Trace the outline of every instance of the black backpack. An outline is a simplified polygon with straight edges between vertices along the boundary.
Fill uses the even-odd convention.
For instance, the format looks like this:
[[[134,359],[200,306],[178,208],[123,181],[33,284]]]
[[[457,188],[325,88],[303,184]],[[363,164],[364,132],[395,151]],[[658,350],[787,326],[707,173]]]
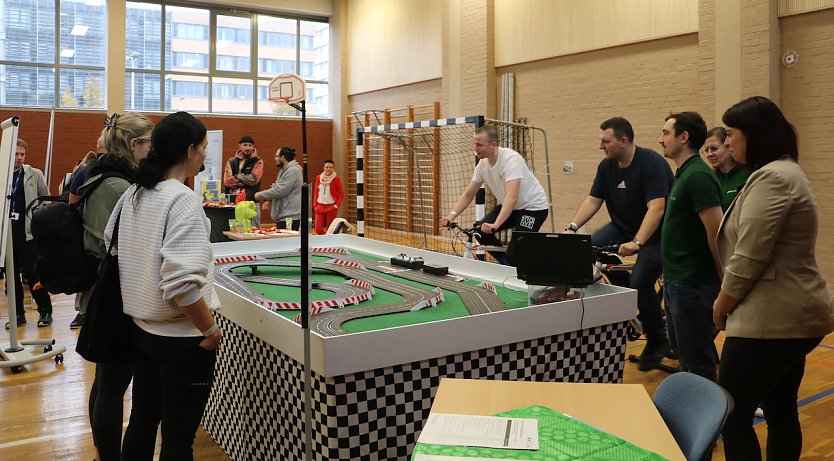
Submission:
[[[84,235],[83,218],[79,208],[100,184],[106,179],[112,177],[118,177],[128,180],[125,176],[115,172],[107,172],[98,177],[95,181],[85,188],[80,200],[72,204],[68,204],[68,199],[62,196],[40,196],[29,204],[26,211],[27,215],[31,211],[31,230],[37,251],[36,269],[41,285],[51,293],[74,294],[91,288],[96,280],[100,260],[84,249]]]

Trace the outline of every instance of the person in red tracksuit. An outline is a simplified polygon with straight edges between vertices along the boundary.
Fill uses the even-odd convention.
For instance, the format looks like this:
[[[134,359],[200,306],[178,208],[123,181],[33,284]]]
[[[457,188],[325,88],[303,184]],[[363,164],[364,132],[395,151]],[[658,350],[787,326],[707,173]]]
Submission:
[[[315,216],[315,226],[316,234],[323,235],[337,215],[338,209],[344,197],[342,185],[340,179],[336,174],[334,169],[335,167],[333,160],[328,160],[324,162],[324,171],[316,177],[313,193],[313,200]]]

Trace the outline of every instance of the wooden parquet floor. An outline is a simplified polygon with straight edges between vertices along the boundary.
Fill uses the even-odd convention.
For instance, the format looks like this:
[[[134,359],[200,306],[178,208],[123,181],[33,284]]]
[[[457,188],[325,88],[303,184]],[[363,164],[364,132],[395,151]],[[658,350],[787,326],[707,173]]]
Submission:
[[[72,296],[53,296],[55,322],[53,326],[39,329],[36,325],[37,314],[26,297],[28,324],[17,331],[22,339],[54,337],[59,345],[67,347],[64,363],[60,365],[47,361],[27,365],[22,373],[16,374],[5,368],[0,369],[0,461],[92,460],[94,454],[87,416],[87,400],[94,373],[94,366],[80,358],[73,350],[78,333],[68,328],[75,315]],[[806,374],[800,390],[800,413],[804,434],[803,460],[834,459],[834,345],[834,335],[826,338],[821,346],[810,354]],[[230,459],[201,428],[195,443],[195,459],[207,461],[224,461]],[[626,363],[625,382],[643,384],[651,394],[666,375],[658,370],[646,373],[638,371],[635,364]],[[6,300],[3,296],[0,300],[0,325],[8,321]],[[642,341],[629,344],[628,353],[639,354],[643,346]],[[0,327],[0,346],[8,347],[9,333]],[[764,446],[766,426],[763,422],[755,427]],[[720,443],[713,459],[724,460]],[[125,397],[125,416],[129,411],[130,389]],[[720,335],[717,341],[720,349],[723,339]]]

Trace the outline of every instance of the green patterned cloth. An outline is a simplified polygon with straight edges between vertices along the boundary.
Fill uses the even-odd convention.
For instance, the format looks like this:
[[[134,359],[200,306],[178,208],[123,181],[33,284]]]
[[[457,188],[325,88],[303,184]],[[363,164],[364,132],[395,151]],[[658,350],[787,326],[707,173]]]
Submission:
[[[448,456],[550,461],[574,460],[603,461],[661,461],[666,459],[659,455],[636,446],[624,440],[563,414],[542,406],[533,406],[500,413],[494,416],[516,418],[532,418],[538,420],[539,440],[539,450],[515,450],[475,447],[431,445],[417,443],[413,452],[412,460],[419,454],[444,455]]]

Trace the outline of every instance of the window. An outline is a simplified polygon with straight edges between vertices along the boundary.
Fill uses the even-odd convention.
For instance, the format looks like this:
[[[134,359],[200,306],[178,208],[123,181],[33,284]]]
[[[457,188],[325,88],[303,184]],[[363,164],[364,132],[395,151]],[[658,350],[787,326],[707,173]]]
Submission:
[[[226,27],[217,27],[217,41],[219,42],[226,41],[248,45],[251,41],[250,29],[241,29]]]
[[[295,72],[295,61],[270,59],[259,59],[259,74],[264,75],[278,75],[284,73],[291,73]]]
[[[295,48],[296,36],[295,34],[267,31],[259,31],[259,44],[265,46],[287,48]]]
[[[267,99],[267,85],[274,76],[285,73],[298,73],[307,80],[308,96],[306,105],[309,116],[328,116],[328,82],[329,24],[323,22],[249,13],[223,9],[176,6],[158,2],[129,2],[127,6],[126,33],[126,70],[125,97],[126,107],[136,110],[152,110],[247,114],[273,114]],[[291,107],[286,114],[299,115]],[[81,2],[96,2],[105,0],[75,0]],[[68,0],[36,0],[42,2]],[[7,2],[24,0],[0,0]]]
[[[106,54],[106,15],[104,0],[40,0],[36,1],[0,0],[0,74],[0,105],[5,106],[104,108],[104,61]]]
[[[208,40],[208,25],[181,23],[176,23],[174,29],[174,37],[177,38],[197,40]]]

